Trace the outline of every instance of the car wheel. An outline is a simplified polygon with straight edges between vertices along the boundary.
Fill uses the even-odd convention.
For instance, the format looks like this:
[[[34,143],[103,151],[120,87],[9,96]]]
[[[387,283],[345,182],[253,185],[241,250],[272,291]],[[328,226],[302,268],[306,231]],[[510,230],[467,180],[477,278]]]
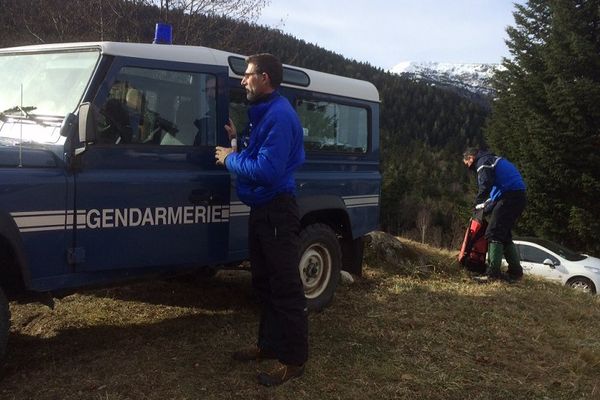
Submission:
[[[307,303],[309,311],[319,311],[326,307],[332,300],[340,279],[341,261],[341,250],[339,242],[334,231],[328,226],[324,224],[313,224],[306,227],[300,234],[301,250],[301,254],[299,266],[300,274],[304,288]]]
[[[1,287],[0,290],[0,362],[2,362],[6,353],[7,344],[9,332],[10,322],[10,313],[8,301]]]
[[[570,279],[567,283],[568,286],[575,289],[586,293],[595,294],[596,290],[594,283],[590,279],[583,277],[576,277]]]

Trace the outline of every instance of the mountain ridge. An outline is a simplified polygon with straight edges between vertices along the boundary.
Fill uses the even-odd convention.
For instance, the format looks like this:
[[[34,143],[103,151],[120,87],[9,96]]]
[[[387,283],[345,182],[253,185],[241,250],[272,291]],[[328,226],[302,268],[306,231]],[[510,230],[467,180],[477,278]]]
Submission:
[[[491,97],[495,93],[492,84],[492,79],[495,72],[503,68],[501,64],[485,63],[454,63],[403,61],[397,64],[388,71],[391,73],[399,75],[415,81],[424,81],[432,85],[437,85],[457,90],[464,95],[473,94],[477,96]]]

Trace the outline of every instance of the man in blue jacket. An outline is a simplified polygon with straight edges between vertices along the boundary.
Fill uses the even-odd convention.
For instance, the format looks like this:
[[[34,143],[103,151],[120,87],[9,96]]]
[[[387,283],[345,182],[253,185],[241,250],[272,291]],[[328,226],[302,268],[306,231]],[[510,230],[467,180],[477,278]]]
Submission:
[[[468,148],[463,155],[463,162],[469,169],[475,171],[477,176],[478,191],[475,202],[475,209],[483,208],[486,213],[491,213],[485,235],[488,242],[488,254],[489,262],[485,276],[477,279],[484,282],[488,280],[501,277],[501,266],[503,253],[508,263],[508,277],[512,280],[520,279],[523,273],[518,252],[512,240],[511,230],[524,210],[526,205],[525,184],[517,168],[505,158],[499,157],[489,152],[475,148]]]
[[[249,248],[253,286],[261,302],[261,312],[257,346],[235,352],[233,358],[240,361],[277,359],[278,363],[272,371],[259,373],[258,380],[262,385],[273,386],[302,375],[308,356],[308,329],[306,301],[299,271],[299,242],[300,224],[298,207],[296,203],[294,171],[304,162],[303,132],[298,116],[287,99],[279,94],[277,90],[282,80],[283,70],[281,62],[271,54],[257,54],[247,58],[247,68],[241,83],[246,88],[246,96],[250,103],[248,132],[249,144],[240,152],[235,152],[236,132],[235,126],[231,122],[225,127],[233,144],[231,148],[217,147],[215,156],[217,163],[225,165],[228,170],[237,175],[237,192],[240,200],[251,207],[249,222]]]

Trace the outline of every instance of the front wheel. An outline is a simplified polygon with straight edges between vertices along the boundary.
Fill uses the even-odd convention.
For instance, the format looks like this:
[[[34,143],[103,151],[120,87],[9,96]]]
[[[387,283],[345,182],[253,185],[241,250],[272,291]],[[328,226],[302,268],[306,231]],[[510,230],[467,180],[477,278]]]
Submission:
[[[579,290],[585,293],[596,294],[596,289],[594,283],[590,279],[583,277],[576,277],[571,279],[567,283],[567,285],[574,289]]]
[[[319,311],[326,307],[332,300],[335,291],[339,283],[341,266],[341,250],[340,245],[335,233],[328,225],[322,224],[312,224],[303,229],[300,234],[300,244],[301,254],[299,268],[300,274],[303,284],[308,307],[309,311]]]

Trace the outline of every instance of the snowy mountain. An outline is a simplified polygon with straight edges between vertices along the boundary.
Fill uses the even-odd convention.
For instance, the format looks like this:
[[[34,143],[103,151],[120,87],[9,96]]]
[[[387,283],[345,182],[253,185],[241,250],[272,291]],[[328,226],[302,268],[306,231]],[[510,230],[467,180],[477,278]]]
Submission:
[[[494,93],[491,84],[491,79],[495,71],[503,67],[499,64],[484,64],[466,63],[462,64],[429,62],[401,62],[388,71],[394,73],[419,81],[425,81],[434,85],[438,85],[453,88],[461,89],[475,94],[488,96]]]

